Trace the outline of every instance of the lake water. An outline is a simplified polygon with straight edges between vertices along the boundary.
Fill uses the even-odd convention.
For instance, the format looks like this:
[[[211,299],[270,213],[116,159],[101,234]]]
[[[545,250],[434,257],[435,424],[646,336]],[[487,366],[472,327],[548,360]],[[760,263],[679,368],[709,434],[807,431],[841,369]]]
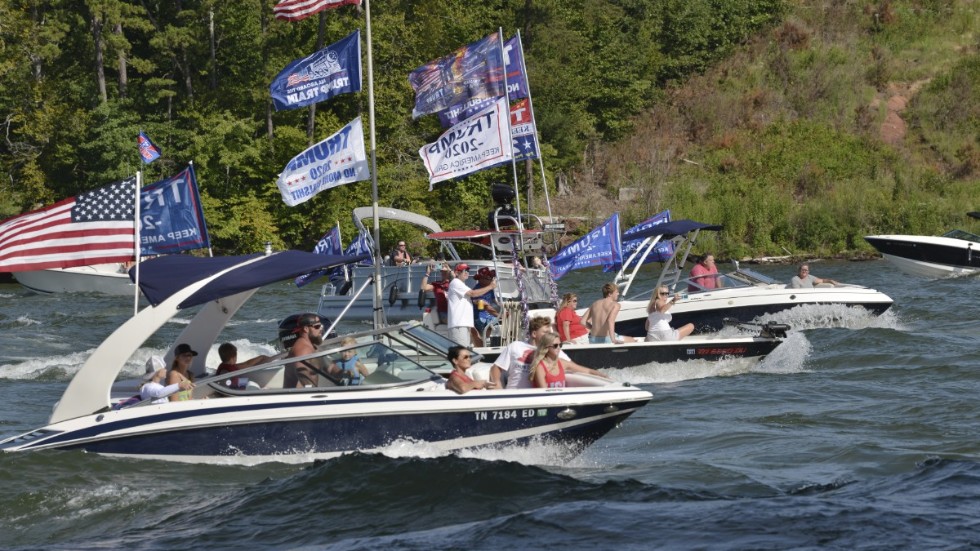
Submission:
[[[892,271],[883,261],[811,263],[814,275],[871,286],[892,296],[896,305],[879,319],[854,310],[796,312],[791,337],[766,360],[652,365],[610,374],[653,392],[654,401],[569,463],[547,446],[441,455],[422,445],[398,445],[381,454],[357,454],[305,465],[189,465],[61,452],[0,455],[0,549],[502,549],[855,549],[958,549],[980,547],[980,307],[980,278],[926,281]],[[0,285],[0,437],[42,426],[71,377],[104,338],[133,312],[131,300],[89,296],[39,296],[14,285]],[[256,294],[222,337],[238,344],[241,358],[272,351],[278,321],[290,313],[315,309],[318,289],[280,283]],[[162,353],[190,317],[171,323],[133,359],[125,375],[139,375],[146,356]],[[607,274],[588,272],[569,275],[560,286],[593,300]],[[756,269],[784,281],[794,273],[791,266],[763,266]],[[208,365],[218,364],[216,351],[210,351]]]

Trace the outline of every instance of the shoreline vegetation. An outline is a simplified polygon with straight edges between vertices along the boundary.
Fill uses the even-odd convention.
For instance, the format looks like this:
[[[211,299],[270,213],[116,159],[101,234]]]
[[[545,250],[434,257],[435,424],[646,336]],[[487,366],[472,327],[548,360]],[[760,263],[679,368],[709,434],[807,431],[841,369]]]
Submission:
[[[726,228],[698,245],[724,259],[781,256],[787,251],[810,257],[862,257],[872,251],[862,236],[881,233],[941,234],[953,226],[976,232],[962,213],[980,208],[980,12],[970,0],[883,0],[860,4],[778,0],[636,0],[509,1],[477,6],[461,0],[421,1],[372,4],[380,204],[424,214],[453,229],[473,229],[486,220],[492,183],[514,183],[510,165],[438,185],[431,193],[417,151],[441,134],[436,116],[411,119],[413,96],[406,77],[413,69],[503,27],[506,35],[521,32],[554,215],[582,220],[572,233],[584,232],[618,210],[625,228],[668,208],[673,216],[721,224]],[[338,220],[346,243],[356,234],[350,212],[371,202],[371,182],[343,185],[294,208],[284,205],[274,182],[290,158],[368,110],[366,93],[347,94],[318,104],[312,119],[308,109],[273,112],[268,83],[287,63],[315,51],[321,17],[290,23],[272,19],[273,0],[261,0],[261,10],[240,0],[217,3],[134,3],[120,0],[79,9],[75,4],[40,3],[28,11],[14,0],[0,2],[0,76],[0,113],[5,139],[0,142],[0,220],[131,175],[139,165],[134,137],[142,129],[163,151],[163,158],[145,167],[147,183],[169,176],[193,160],[215,254],[241,254],[265,248],[308,250]],[[323,12],[324,43],[334,42],[365,23],[360,8],[349,6]],[[518,166],[523,212],[545,213],[538,167]],[[382,223],[380,249],[401,238],[419,253],[435,251],[420,231]]]

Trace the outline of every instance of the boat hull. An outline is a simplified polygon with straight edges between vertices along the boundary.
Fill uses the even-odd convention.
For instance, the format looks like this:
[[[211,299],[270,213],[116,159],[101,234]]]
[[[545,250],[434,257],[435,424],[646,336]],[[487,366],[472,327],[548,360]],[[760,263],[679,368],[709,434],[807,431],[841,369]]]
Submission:
[[[652,398],[648,392],[626,386],[523,391],[472,392],[459,396],[436,383],[438,390],[419,386],[393,396],[390,391],[358,391],[310,392],[298,400],[299,395],[201,400],[153,405],[108,412],[58,423],[0,444],[6,452],[39,449],[81,450],[100,454],[204,463],[233,457],[250,462],[302,460],[331,457],[353,451],[376,451],[398,441],[423,442],[446,451],[461,449],[518,444],[534,440],[562,444],[573,456],[623,421]]]
[[[725,321],[733,319],[748,322],[764,316],[780,322],[778,314],[802,305],[842,305],[848,307],[860,307],[876,315],[881,315],[894,303],[888,296],[875,290],[862,287],[824,287],[804,289],[794,289],[779,284],[768,287],[753,287],[717,290],[691,294],[671,308],[672,319],[671,326],[679,327],[690,322],[695,325],[695,333],[718,331],[726,325]],[[617,332],[624,335],[645,336],[646,301],[623,301],[616,325]]]
[[[966,240],[944,237],[900,235],[865,236],[866,241],[882,254],[885,259],[900,270],[911,275],[933,279],[970,275],[980,272],[980,251],[975,249],[978,245]]]
[[[732,337],[728,338],[708,337],[689,337],[681,341],[624,343],[619,345],[610,344],[564,345],[561,350],[578,364],[595,369],[624,369],[656,363],[667,363],[690,360],[718,361],[722,359],[740,357],[762,359],[782,343],[782,339],[757,337]],[[475,350],[483,356],[482,361],[491,362],[496,360],[500,352],[500,348],[478,348]]]
[[[136,287],[127,274],[118,271],[119,264],[103,264],[105,265],[85,266],[70,268],[15,272],[13,275],[20,284],[34,291],[42,293],[73,293],[82,292],[97,293],[115,296],[133,296],[136,291]]]

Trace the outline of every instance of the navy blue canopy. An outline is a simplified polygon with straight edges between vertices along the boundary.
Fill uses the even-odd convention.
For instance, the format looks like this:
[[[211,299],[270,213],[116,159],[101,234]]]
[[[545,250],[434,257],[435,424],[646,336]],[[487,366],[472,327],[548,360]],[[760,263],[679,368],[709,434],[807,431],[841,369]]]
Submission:
[[[260,253],[248,255],[206,258],[183,255],[162,256],[143,262],[140,266],[140,289],[152,305],[156,306],[180,290],[196,282],[260,256],[264,258],[232,270],[214,280],[182,302],[178,307],[183,309],[304,274],[370,258],[367,254],[353,256],[329,255],[291,250],[265,255]],[[134,267],[130,272],[130,278],[134,277]]]
[[[670,238],[686,234],[700,229],[714,231],[719,231],[723,229],[723,226],[698,222],[687,219],[682,219],[655,225],[641,231],[624,236],[625,239],[633,240],[662,235],[666,238]]]

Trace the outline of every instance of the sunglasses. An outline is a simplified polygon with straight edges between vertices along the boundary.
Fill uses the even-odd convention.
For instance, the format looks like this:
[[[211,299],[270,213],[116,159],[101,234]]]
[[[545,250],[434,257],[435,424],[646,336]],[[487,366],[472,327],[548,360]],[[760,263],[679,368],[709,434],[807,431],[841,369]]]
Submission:
[[[323,326],[323,325],[319,323],[309,326],[312,327],[314,329],[318,330],[322,330]]]
[[[556,344],[555,344],[548,346],[548,348],[553,349],[560,349],[562,344],[558,343]]]
[[[472,356],[470,355],[461,355],[457,358],[460,360],[467,360],[472,358]]]
[[[660,292],[659,295],[662,296],[668,296],[669,294],[669,292]]]

